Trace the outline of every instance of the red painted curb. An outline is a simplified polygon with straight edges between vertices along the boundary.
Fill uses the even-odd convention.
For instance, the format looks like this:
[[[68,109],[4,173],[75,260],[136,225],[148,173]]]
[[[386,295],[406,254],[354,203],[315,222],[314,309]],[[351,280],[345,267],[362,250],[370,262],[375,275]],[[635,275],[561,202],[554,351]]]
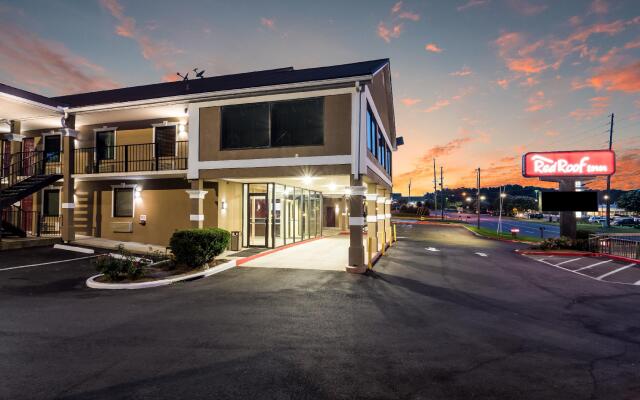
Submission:
[[[326,238],[324,237],[319,237],[317,238],[309,239],[299,242],[289,244],[273,249],[251,256],[240,259],[236,261],[236,266],[239,266],[245,263],[258,258],[263,257],[267,255],[275,253],[288,248],[318,240]]]

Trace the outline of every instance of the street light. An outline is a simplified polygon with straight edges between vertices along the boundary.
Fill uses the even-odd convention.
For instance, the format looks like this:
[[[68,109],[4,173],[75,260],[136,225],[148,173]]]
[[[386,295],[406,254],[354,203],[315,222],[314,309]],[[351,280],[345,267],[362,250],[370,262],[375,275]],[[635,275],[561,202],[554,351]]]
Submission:
[[[471,197],[467,197],[466,200],[466,201],[470,203],[472,200],[472,198]]]
[[[482,201],[486,200],[486,196],[482,195],[484,196],[480,196],[480,200]]]
[[[504,199],[505,197],[506,199],[507,194],[506,193],[502,193],[501,192],[500,197]]]
[[[604,195],[604,200],[609,200],[610,196],[608,195]]]

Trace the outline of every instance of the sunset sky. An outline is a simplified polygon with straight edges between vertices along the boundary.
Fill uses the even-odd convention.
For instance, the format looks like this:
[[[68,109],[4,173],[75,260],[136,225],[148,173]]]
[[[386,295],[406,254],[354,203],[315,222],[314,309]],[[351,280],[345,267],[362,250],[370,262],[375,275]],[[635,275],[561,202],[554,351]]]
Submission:
[[[538,185],[538,180],[521,178],[520,156],[527,151],[604,148],[608,139],[609,114],[615,113],[614,144],[618,159],[618,172],[613,179],[613,187],[623,189],[640,188],[640,0],[546,1],[523,0],[359,1],[168,1],[98,0],[74,1],[0,1],[0,82],[47,95],[57,95],[158,82],[199,66],[208,76],[286,66],[301,68],[381,58],[391,59],[397,131],[406,141],[394,155],[394,190],[406,193],[408,180],[412,178],[412,195],[432,190],[432,158],[444,166],[446,187],[475,184],[474,168],[482,167],[484,186],[514,183]]]

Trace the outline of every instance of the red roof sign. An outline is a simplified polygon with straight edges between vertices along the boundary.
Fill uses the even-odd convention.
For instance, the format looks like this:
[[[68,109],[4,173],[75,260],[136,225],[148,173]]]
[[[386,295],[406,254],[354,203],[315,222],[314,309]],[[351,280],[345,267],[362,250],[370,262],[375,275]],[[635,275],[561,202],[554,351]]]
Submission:
[[[608,150],[591,150],[589,151],[571,151],[549,152],[533,152],[527,153],[523,156],[522,171],[524,177],[573,177],[606,176],[615,174],[615,152]]]

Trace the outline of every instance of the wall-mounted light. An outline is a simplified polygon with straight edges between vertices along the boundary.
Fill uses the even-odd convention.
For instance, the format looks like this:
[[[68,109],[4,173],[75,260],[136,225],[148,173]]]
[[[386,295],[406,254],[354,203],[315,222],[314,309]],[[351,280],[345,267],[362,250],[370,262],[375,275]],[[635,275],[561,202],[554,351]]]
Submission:
[[[332,183],[329,184],[328,187],[330,191],[335,191],[336,189],[336,184],[332,182]]]
[[[340,209],[339,205],[336,205],[335,208],[335,213],[338,214],[340,210]]]
[[[136,186],[134,192],[134,197],[136,200],[140,200],[141,198],[141,194],[142,188],[140,186]]]
[[[221,209],[222,211],[226,211],[227,209],[227,202],[223,200],[222,202],[221,200]]]
[[[308,175],[305,175],[303,178],[303,183],[306,185],[310,185],[312,182],[312,177]]]

